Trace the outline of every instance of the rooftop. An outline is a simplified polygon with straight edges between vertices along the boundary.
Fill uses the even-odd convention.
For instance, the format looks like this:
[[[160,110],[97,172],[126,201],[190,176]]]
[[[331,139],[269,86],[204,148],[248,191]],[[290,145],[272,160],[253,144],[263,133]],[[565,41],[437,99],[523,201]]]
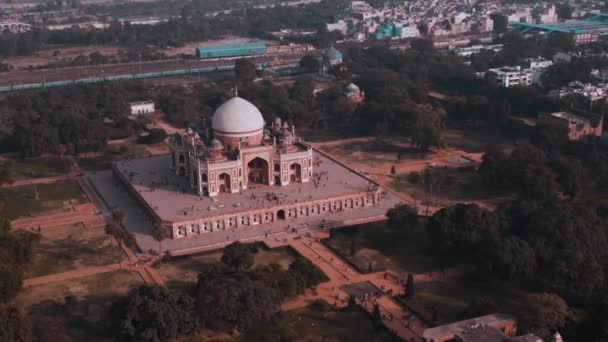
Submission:
[[[279,204],[302,202],[350,194],[369,190],[373,185],[369,180],[314,151],[313,156],[314,160],[318,162],[314,170],[315,174],[323,173],[318,188],[313,182],[305,183],[296,183],[281,187],[268,185],[254,184],[254,188],[248,189],[239,194],[221,194],[215,199],[199,196],[190,191],[188,180],[175,174],[169,167],[171,163],[169,155],[127,160],[118,162],[118,171],[130,179],[132,185],[162,220],[177,221],[235,213],[250,209],[259,209],[276,204],[276,200],[270,200],[266,198],[277,196]]]
[[[144,101],[140,101],[130,102],[129,104],[130,106],[134,106],[147,105],[154,104],[154,102],[150,100],[146,100]]]
[[[543,340],[536,335],[530,334],[514,337],[505,336],[500,330],[486,325],[476,325],[466,328],[464,331],[457,334],[458,340],[462,342],[543,342]]]
[[[452,323],[424,330],[423,337],[427,340],[437,340],[446,336],[454,336],[463,332],[472,327],[479,325],[492,325],[513,322],[517,321],[515,317],[511,315],[503,313],[492,314]]]
[[[559,118],[575,122],[577,124],[584,124],[584,123],[589,121],[588,119],[580,116],[575,115],[571,113],[565,112],[554,112],[554,113],[547,114],[549,115],[558,118]]]

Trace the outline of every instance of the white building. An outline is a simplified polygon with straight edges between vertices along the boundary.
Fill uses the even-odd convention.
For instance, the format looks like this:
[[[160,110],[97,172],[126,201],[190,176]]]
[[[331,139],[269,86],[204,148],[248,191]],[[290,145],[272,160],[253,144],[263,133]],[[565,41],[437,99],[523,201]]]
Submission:
[[[149,100],[145,101],[133,102],[129,103],[132,115],[137,115],[155,112],[155,106],[154,102],[153,102]]]
[[[532,83],[539,85],[541,85],[542,81],[541,77],[545,70],[549,67],[553,65],[553,61],[540,58],[530,59],[526,61],[530,63],[530,68],[532,75]]]
[[[521,86],[528,86],[532,84],[532,73],[530,69],[523,69],[519,66],[514,67],[506,66],[505,67],[490,69],[487,71],[494,73],[496,76],[496,80],[498,84],[504,87]]]
[[[347,22],[343,20],[339,20],[338,22],[334,23],[328,23],[326,24],[326,28],[328,32],[338,31],[345,35],[347,34],[348,28]]]
[[[407,25],[405,26],[398,26],[395,28],[396,32],[396,36],[403,39],[404,38],[414,38],[420,36],[419,28],[415,25]]]

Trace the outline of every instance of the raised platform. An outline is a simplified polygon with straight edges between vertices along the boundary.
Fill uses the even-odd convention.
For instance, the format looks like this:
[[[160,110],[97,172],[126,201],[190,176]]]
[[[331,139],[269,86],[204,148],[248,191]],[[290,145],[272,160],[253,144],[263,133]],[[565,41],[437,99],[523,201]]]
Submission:
[[[152,238],[151,233],[154,219],[177,225],[208,220],[214,222],[219,217],[251,217],[258,212],[277,213],[277,208],[301,208],[311,203],[320,203],[331,198],[340,200],[352,196],[361,196],[377,186],[373,182],[333,160],[315,151],[314,158],[318,162],[314,173],[320,173],[317,182],[291,184],[283,187],[256,184],[255,189],[248,189],[239,194],[222,194],[215,200],[189,193],[187,181],[169,171],[169,156],[135,159],[119,163],[118,168],[122,181],[106,171],[89,176],[92,183],[110,207],[119,207],[127,213],[125,227],[135,235],[141,250],[158,249],[158,242]],[[281,234],[293,229],[297,230],[319,228],[322,224],[327,228],[356,224],[383,219],[387,210],[401,201],[390,193],[381,192],[375,205],[361,203],[359,207],[319,212],[313,215],[300,215],[283,219],[272,218],[254,223],[218,226],[211,230],[179,238],[163,240],[162,250],[170,250],[176,254],[192,253],[221,246],[232,241],[262,238],[268,235]],[[131,187],[123,185],[124,178],[130,179]],[[273,196],[274,200],[269,200],[267,196]],[[150,213],[151,208],[157,217]]]

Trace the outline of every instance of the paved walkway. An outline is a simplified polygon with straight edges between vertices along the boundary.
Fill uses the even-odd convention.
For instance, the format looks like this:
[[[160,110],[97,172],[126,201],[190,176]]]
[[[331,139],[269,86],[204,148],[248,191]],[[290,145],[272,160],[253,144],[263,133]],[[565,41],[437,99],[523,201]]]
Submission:
[[[348,285],[369,282],[385,292],[390,291],[392,295],[403,294],[405,287],[392,277],[385,277],[385,272],[362,274],[351,267],[318,240],[324,236],[312,233],[310,237],[304,237],[292,235],[287,238],[287,244],[293,248],[299,253],[310,260],[324,272],[330,281],[318,285],[314,293],[310,292],[306,294],[283,304],[282,309],[289,310],[303,307],[317,299],[321,299],[339,306],[346,306],[348,294],[341,287]],[[384,318],[383,322],[389,329],[405,340],[409,341],[413,339],[420,340],[423,330],[429,327],[418,319],[416,319],[414,314],[396,302],[391,296],[386,295],[376,299]],[[371,300],[367,302],[359,301],[360,306],[371,312],[372,304]],[[277,239],[271,239],[270,244],[277,244]],[[284,238],[278,241],[286,242]]]

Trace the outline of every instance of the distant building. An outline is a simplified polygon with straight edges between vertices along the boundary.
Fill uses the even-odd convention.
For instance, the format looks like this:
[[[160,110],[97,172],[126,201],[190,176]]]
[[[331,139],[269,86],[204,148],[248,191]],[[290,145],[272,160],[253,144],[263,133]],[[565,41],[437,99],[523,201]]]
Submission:
[[[549,67],[553,65],[553,63],[551,60],[547,60],[541,57],[534,59],[527,59],[532,76],[532,83],[535,84],[541,85],[542,81],[541,77],[545,70]]]
[[[493,314],[456,322],[424,330],[423,335],[424,341],[429,342],[491,342],[543,342],[543,340],[536,336],[531,334],[515,337],[517,324],[514,316],[502,313]]]
[[[358,86],[353,83],[350,83],[345,87],[344,94],[351,102],[356,103],[361,103],[364,99],[364,92],[362,92]]]
[[[496,80],[499,85],[504,87],[521,86],[528,86],[532,84],[532,73],[530,69],[523,69],[519,66],[514,67],[506,66],[505,67],[490,69],[488,70],[496,75]]]
[[[572,56],[570,53],[558,52],[553,56],[553,62],[557,64],[558,63],[570,63],[572,58]]]
[[[568,130],[568,138],[571,140],[579,140],[591,136],[601,136],[603,132],[603,116],[601,116],[597,122],[593,122],[589,118],[565,112],[554,112],[556,113],[543,114],[539,115],[538,124],[560,125],[565,126]]]
[[[333,47],[331,47],[325,51],[322,57],[322,60],[320,74],[326,76],[329,69],[335,66],[342,64],[342,60],[343,56],[341,52]]]
[[[594,102],[602,99],[608,96],[608,84],[600,83],[602,84],[595,85],[588,83],[583,83],[579,81],[574,81],[576,82],[571,82],[567,85],[557,90],[551,90],[549,93],[550,96],[557,97],[562,97],[577,94],[583,96],[593,103]]]
[[[129,103],[132,116],[133,115],[138,115],[155,112],[155,105],[153,101],[148,100],[146,101],[133,102]]]
[[[503,48],[503,44],[486,45],[478,44],[480,45],[475,45],[468,47],[459,47],[454,50],[457,55],[463,57],[468,57],[475,53],[479,53],[483,50],[491,50],[495,52],[501,51]]]
[[[328,32],[337,31],[341,32],[342,34],[346,35],[348,31],[348,24],[344,20],[340,20],[335,23],[328,23],[326,24],[326,28]]]

